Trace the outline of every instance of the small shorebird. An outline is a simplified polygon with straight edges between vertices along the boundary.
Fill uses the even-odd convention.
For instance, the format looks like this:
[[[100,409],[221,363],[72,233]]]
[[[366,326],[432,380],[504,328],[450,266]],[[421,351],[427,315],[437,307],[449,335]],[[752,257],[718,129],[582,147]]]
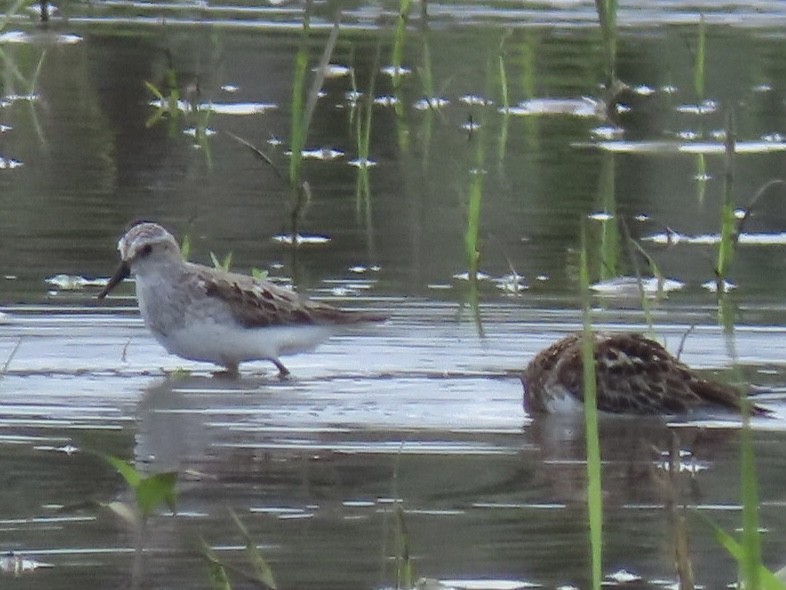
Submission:
[[[148,222],[137,222],[131,225],[118,244],[121,263],[97,298],[102,299],[121,281],[131,275],[135,276],[138,305],[146,326],[167,351],[189,360],[210,362],[223,366],[229,375],[237,375],[240,362],[255,360],[269,360],[278,368],[280,378],[286,377],[290,373],[278,357],[311,350],[342,326],[367,322],[383,321],[388,318],[381,314],[342,310],[329,305],[299,297],[296,293],[265,281],[188,262],[184,258],[174,237],[160,225]]]
[[[679,414],[699,410],[723,409],[737,412],[741,410],[742,398],[740,392],[731,386],[699,377],[693,370],[670,354],[662,345],[639,334],[628,333],[616,334],[594,333],[594,346],[597,408],[602,412],[636,414]],[[524,407],[530,413],[544,412],[558,414],[569,414],[583,411],[584,396],[582,350],[582,334],[574,334],[561,339],[536,355],[521,376],[524,387]],[[767,410],[751,404],[751,413],[755,415],[768,414]]]

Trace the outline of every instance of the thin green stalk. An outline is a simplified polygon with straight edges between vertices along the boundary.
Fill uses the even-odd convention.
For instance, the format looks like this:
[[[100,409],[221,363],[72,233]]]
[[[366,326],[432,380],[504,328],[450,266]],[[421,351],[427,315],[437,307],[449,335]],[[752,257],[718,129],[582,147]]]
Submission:
[[[694,90],[699,102],[703,101],[705,94],[705,73],[706,51],[706,26],[704,16],[702,13],[700,17],[697,35],[697,44],[694,68],[694,76],[693,80]]]
[[[16,0],[12,6],[7,8],[4,15],[0,19],[0,31],[3,31],[7,26],[11,19],[18,14],[28,5],[32,3],[32,0]]]
[[[293,83],[290,145],[291,149],[289,172],[289,183],[293,191],[297,191],[300,181],[302,154],[305,144],[305,124],[304,108],[306,76],[308,65],[308,40],[310,28],[310,20],[308,11],[305,12],[303,23],[303,28],[299,48],[295,58],[295,65]]]
[[[758,494],[754,455],[750,423],[750,409],[747,403],[743,405],[742,419],[743,423],[740,432],[740,441],[741,447],[740,454],[742,521],[742,537],[743,559],[741,565],[743,582],[746,589],[760,589],[760,569],[762,565],[758,513]]]
[[[505,160],[507,141],[509,129],[510,110],[509,86],[505,63],[504,45],[507,38],[511,34],[508,29],[503,35],[500,42],[498,60],[498,70],[499,88],[502,104],[502,118],[498,146],[498,160],[501,165]]]
[[[400,73],[403,61],[403,55],[410,9],[412,0],[400,0],[399,5],[399,11],[394,39],[394,43],[391,60],[393,69],[393,84],[395,91],[399,88],[401,80],[401,75]]]
[[[0,378],[4,376],[7,372],[13,359],[18,351],[20,347],[22,342],[22,338],[19,338],[16,343],[14,347],[0,370]]]
[[[609,219],[601,221],[601,232],[600,255],[601,264],[600,275],[603,280],[614,278],[620,276],[620,239],[616,211],[617,211],[615,193],[615,163],[614,154],[607,154],[602,163],[599,190],[603,211],[608,214]]]
[[[658,295],[661,295],[663,280],[664,278],[652,257],[644,249],[630,234],[627,224],[622,218],[621,223],[629,259],[633,268],[639,290],[640,302],[643,313],[648,326],[648,330],[650,334],[654,334],[652,313],[647,293],[644,287],[643,281],[637,260],[636,251],[646,259],[652,273],[658,283],[659,288]],[[631,247],[636,249],[635,253]]]
[[[585,415],[585,431],[587,451],[587,493],[592,585],[593,590],[600,590],[602,579],[602,530],[603,524],[601,482],[601,466],[598,421],[594,348],[590,295],[590,289],[586,237],[586,230],[582,224],[582,245],[580,259],[580,282],[583,324],[582,355]]]
[[[735,121],[733,111],[727,116],[725,151],[725,163],[723,193],[723,200],[721,208],[721,228],[716,267],[716,279],[719,293],[724,292],[724,284],[734,255],[735,237],[735,217],[734,210],[735,206],[734,191],[734,162],[736,139]]]
[[[616,34],[617,20],[616,16],[617,8],[617,0],[595,0],[596,8],[598,15],[600,24],[604,50],[607,81],[607,87],[611,88],[616,78]]]
[[[480,254],[478,243],[481,208],[483,193],[483,149],[480,141],[478,141],[476,152],[476,169],[471,171],[467,212],[467,224],[464,237],[465,251],[467,257],[470,281],[476,281]]]
[[[397,551],[396,560],[397,564],[396,573],[396,588],[410,589],[413,588],[414,574],[411,557],[410,541],[405,516],[405,512],[402,503],[396,503],[395,509],[397,528]]]

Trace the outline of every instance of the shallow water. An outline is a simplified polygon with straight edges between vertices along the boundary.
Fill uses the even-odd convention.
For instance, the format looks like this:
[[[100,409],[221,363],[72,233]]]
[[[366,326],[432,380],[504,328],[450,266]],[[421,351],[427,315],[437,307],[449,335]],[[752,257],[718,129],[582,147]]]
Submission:
[[[668,297],[648,302],[655,333],[672,349],[688,364],[722,379],[756,386],[774,418],[753,420],[760,489],[764,560],[774,570],[782,565],[786,367],[782,196],[777,190],[760,201],[745,230],[729,279],[737,288],[720,300],[703,285],[712,280],[723,179],[722,132],[726,111],[735,107],[739,145],[734,186],[740,208],[783,169],[783,3],[625,2],[619,12],[618,67],[621,78],[655,96],[614,131],[602,116],[603,61],[593,2],[512,5],[429,3],[428,28],[415,8],[402,60],[409,71],[397,95],[389,76],[397,3],[345,5],[333,63],[353,69],[355,83],[336,66],[317,105],[303,169],[314,195],[297,229],[307,239],[296,249],[287,244],[289,205],[286,184],[229,133],[261,148],[285,171],[293,66],[301,28],[300,7],[105,2],[62,6],[44,31],[24,12],[0,33],[0,140],[0,552],[0,587],[40,589],[127,587],[135,564],[135,535],[110,511],[77,504],[134,500],[123,481],[93,450],[128,459],[144,473],[178,470],[178,515],[161,510],[147,523],[142,588],[207,587],[209,570],[198,549],[202,538],[223,558],[244,568],[243,539],[228,510],[235,510],[270,563],[281,588],[381,588],[395,585],[401,506],[414,570],[424,588],[469,586],[482,588],[587,586],[589,575],[582,424],[525,415],[517,373],[539,349],[581,326],[577,280],[580,227],[586,224],[595,289],[594,318],[598,329],[647,331],[647,317],[629,277],[647,269],[643,259],[631,260],[620,219],[670,280]],[[281,383],[268,363],[249,363],[240,380],[214,378],[210,367],[167,356],[146,331],[135,309],[130,284],[104,303],[93,298],[117,261],[114,245],[125,224],[138,216],[158,220],[191,242],[191,259],[204,263],[232,252],[236,271],[258,266],[307,294],[343,305],[388,311],[389,322],[346,332],[309,354],[286,359],[294,378]],[[673,432],[685,454],[677,497],[692,507],[688,521],[696,580],[710,589],[732,582],[737,571],[697,513],[732,531],[740,525],[737,421],[711,419],[671,424],[624,419],[603,419],[604,569],[609,585],[625,584],[625,571],[641,578],[625,587],[664,587],[674,582],[672,531],[662,457]],[[374,86],[368,193],[358,166],[353,91],[366,92]],[[475,290],[466,278],[469,197],[482,179],[478,242],[482,279]],[[161,116],[146,81],[164,90],[168,77],[200,111]],[[706,90],[698,97],[691,84],[698,12],[708,22]],[[329,4],[316,7],[310,62],[316,63],[332,19]],[[509,89],[509,109],[501,108],[500,43]]]

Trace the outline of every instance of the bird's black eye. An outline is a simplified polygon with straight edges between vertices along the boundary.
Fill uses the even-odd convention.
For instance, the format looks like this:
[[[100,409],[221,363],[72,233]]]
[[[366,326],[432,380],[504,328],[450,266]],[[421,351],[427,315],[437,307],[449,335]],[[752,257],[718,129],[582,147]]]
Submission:
[[[146,244],[142,249],[140,253],[141,256],[144,257],[148,255],[152,252],[152,245],[150,244]]]

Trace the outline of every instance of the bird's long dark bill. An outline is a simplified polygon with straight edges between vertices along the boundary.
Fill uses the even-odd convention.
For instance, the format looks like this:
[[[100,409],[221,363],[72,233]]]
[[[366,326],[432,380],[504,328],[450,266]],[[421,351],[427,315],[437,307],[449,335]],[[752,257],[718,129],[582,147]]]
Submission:
[[[114,274],[109,280],[107,284],[97,296],[98,299],[102,299],[106,297],[112,289],[125,279],[130,276],[130,268],[126,262],[121,262]]]

